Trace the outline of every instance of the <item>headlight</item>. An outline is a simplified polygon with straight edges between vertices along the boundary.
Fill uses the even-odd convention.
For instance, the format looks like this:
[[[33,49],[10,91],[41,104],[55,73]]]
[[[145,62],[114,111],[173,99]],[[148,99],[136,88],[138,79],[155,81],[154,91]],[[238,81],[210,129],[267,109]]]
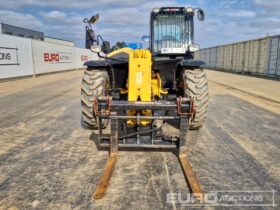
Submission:
[[[193,13],[194,11],[194,9],[190,7],[189,7],[185,9],[185,12],[189,13]]]
[[[192,44],[188,46],[190,52],[194,52],[198,50],[199,50],[199,45],[195,44]]]
[[[96,53],[100,53],[101,51],[101,46],[99,45],[92,45],[90,48],[91,51]]]
[[[160,11],[160,9],[158,8],[154,8],[153,11],[155,13],[159,13]]]

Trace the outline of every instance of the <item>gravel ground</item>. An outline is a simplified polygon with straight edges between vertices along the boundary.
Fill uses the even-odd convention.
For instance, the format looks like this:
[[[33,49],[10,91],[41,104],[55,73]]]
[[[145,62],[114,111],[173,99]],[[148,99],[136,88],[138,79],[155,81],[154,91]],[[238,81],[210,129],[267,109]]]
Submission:
[[[80,124],[80,87],[82,70],[8,82],[0,83],[0,209],[176,209],[193,208],[177,203],[167,203],[167,193],[181,193],[183,198],[189,191],[178,160],[174,153],[170,152],[121,151],[106,195],[103,200],[93,201],[92,194],[102,173],[108,155],[107,151],[98,151],[90,131],[82,128]],[[212,81],[210,74],[209,81],[211,99],[209,107],[209,114],[205,125],[198,133],[192,132],[188,142],[189,158],[202,187],[204,192],[219,191],[269,191],[275,190],[275,203],[279,205],[280,177],[280,116],[276,105],[251,93],[246,93],[225,86]],[[226,207],[198,206],[207,209],[220,209]],[[254,84],[258,94],[263,88],[258,89],[259,84]],[[266,192],[265,198],[271,201],[270,193]],[[274,207],[253,207],[263,209],[271,209]],[[243,80],[245,76],[237,75]],[[240,206],[233,209],[244,209]]]

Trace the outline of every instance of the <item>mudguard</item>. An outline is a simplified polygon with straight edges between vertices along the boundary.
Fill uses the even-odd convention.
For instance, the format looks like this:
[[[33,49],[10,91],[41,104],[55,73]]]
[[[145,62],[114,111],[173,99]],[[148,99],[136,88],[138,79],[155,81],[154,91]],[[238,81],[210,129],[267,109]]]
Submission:
[[[92,68],[105,68],[111,66],[122,64],[126,64],[127,63],[126,61],[112,60],[90,60],[92,61],[88,61],[84,63],[84,67],[85,66]]]
[[[96,60],[98,61],[94,60],[90,60],[92,61],[86,61],[83,65],[88,67],[97,68],[103,68],[108,66],[108,62],[104,60]]]
[[[116,51],[113,55],[113,52],[111,55],[109,54],[107,59],[93,60],[85,62],[84,65],[85,66],[92,68],[104,68],[111,66],[124,64],[128,64],[128,54],[123,52],[119,52],[121,51],[120,49],[118,54]]]
[[[189,59],[187,60],[183,60],[179,62],[178,61],[178,65],[182,66],[183,67],[189,67],[187,66],[192,67],[199,67],[206,64],[204,61],[200,60],[193,59]]]

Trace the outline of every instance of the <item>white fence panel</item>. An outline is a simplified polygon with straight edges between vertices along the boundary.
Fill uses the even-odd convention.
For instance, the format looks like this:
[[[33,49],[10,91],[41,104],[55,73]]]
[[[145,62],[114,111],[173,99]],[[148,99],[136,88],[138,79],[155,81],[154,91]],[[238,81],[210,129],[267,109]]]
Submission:
[[[76,69],[76,53],[75,48],[68,46],[44,42],[42,41],[32,40],[33,57],[35,73],[37,74],[54,72],[59,71],[69,70]]]
[[[98,60],[98,57],[96,53],[94,53],[87,49],[77,48],[75,49],[76,53],[76,67],[77,69],[84,68],[86,67],[83,64],[87,61],[94,60]]]
[[[31,40],[29,39],[22,38],[18,37],[1,34],[0,35],[0,79],[2,79],[23,76],[28,76],[33,74],[32,52],[31,45]]]

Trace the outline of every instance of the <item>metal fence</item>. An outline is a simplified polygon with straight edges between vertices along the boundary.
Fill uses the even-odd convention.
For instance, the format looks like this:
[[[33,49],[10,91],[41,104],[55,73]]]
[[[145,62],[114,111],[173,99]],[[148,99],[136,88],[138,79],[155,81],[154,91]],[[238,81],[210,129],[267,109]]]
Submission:
[[[274,77],[280,77],[280,35],[275,36],[270,36],[258,39],[235,43],[225,45],[202,49],[195,53],[195,58],[203,60],[206,62],[205,68],[228,71],[232,72],[241,73],[247,73],[265,76]]]
[[[28,76],[45,73],[68,70],[84,68],[83,63],[89,60],[97,60],[97,55],[89,50],[85,49],[58,44],[24,38],[13,36],[8,35],[0,34],[0,79],[4,79],[23,76]]]

